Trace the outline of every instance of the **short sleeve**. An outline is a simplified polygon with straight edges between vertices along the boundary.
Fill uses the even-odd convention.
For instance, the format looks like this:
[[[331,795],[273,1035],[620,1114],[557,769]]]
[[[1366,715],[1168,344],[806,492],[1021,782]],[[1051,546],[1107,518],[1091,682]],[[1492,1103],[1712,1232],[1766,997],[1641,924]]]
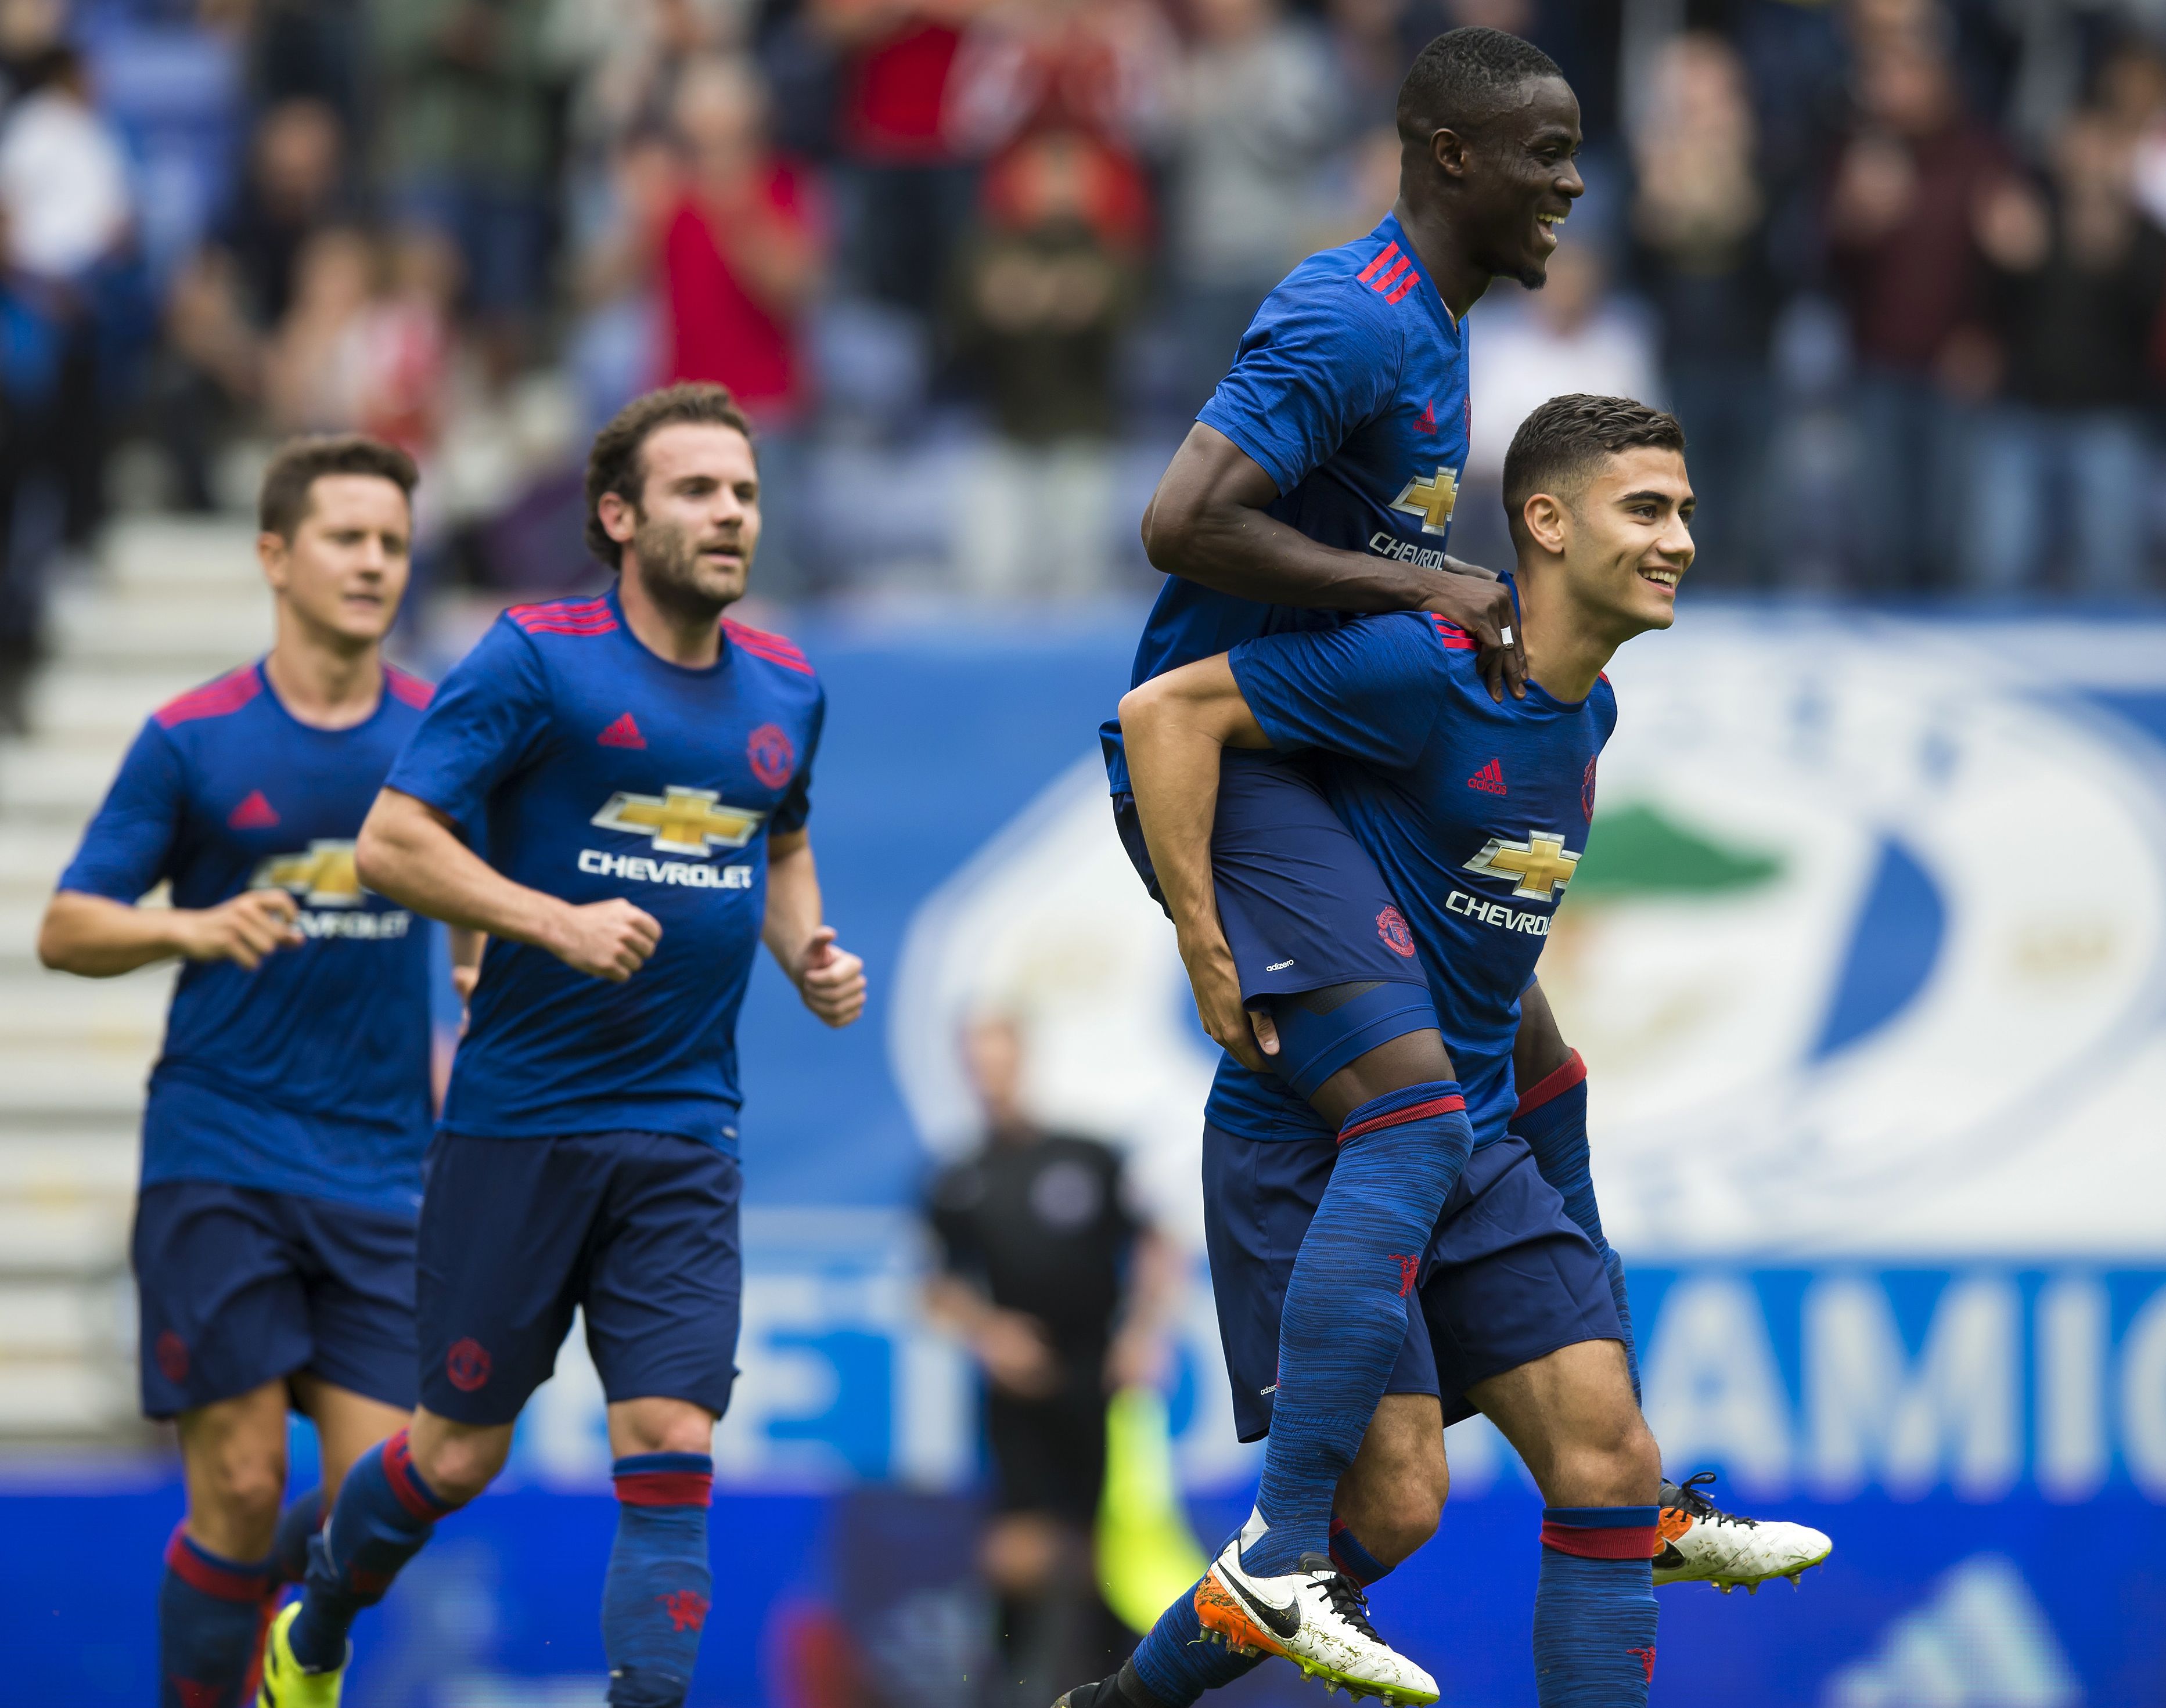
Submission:
[[[773,814],[769,827],[771,835],[789,835],[804,828],[810,814],[810,783],[815,758],[824,726],[826,704],[824,689],[811,718],[804,752],[797,766],[787,793]]]
[[[1273,746],[1284,750],[1317,748],[1387,768],[1412,765],[1426,745],[1445,700],[1453,656],[1472,646],[1457,631],[1424,614],[1397,614],[1352,622],[1333,630],[1281,634],[1249,641],[1233,649],[1228,660],[1245,701]]]
[[[426,714],[391,768],[385,786],[421,800],[466,825],[483,821],[483,804],[499,783],[521,767],[547,735],[550,706],[544,667],[531,642],[508,618],[501,618],[438,687]]]
[[[168,874],[168,863],[179,836],[185,806],[185,767],[182,757],[165,730],[148,722],[129,751],[105,799],[87,828],[80,847],[59,880],[57,888],[134,904]]]
[[[1223,434],[1270,475],[1281,496],[1291,491],[1345,443],[1355,429],[1389,406],[1397,393],[1400,355],[1393,327],[1378,322],[1368,305],[1382,299],[1335,278],[1283,285],[1267,299],[1240,341],[1234,365],[1197,419]]]

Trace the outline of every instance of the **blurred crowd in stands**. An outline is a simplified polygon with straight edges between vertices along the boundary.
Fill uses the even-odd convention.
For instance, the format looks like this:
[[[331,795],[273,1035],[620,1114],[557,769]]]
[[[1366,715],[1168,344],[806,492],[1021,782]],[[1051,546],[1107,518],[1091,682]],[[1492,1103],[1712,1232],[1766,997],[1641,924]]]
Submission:
[[[1397,166],[1392,96],[1411,55],[1435,32],[1472,22],[1528,34],[1560,61],[1583,103],[1587,190],[1542,293],[1498,286],[1474,314],[1474,447],[1453,549],[1479,561],[1505,551],[1495,482],[1512,426],[1540,398],[1564,389],[1635,393],[1682,414],[1702,501],[1700,577],[1723,588],[1915,593],[2156,591],[2166,521],[2160,407],[2166,369],[2166,3],[2154,0],[0,0],[0,497],[7,551],[0,658],[35,649],[41,592],[111,509],[231,507],[277,435],[353,425],[399,441],[421,459],[426,572],[440,584],[559,588],[591,572],[578,548],[578,465],[586,434],[633,391],[674,377],[726,382],[759,424],[771,498],[759,577],[767,597],[1076,596],[1149,586],[1133,526],[1151,482],[1265,292],[1302,252],[1365,232],[1390,204]]]

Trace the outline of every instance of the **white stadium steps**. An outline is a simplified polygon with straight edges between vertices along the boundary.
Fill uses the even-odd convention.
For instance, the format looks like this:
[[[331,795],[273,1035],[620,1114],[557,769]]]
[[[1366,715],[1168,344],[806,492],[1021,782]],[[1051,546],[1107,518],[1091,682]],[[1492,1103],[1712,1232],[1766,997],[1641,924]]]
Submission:
[[[34,952],[38,921],[55,880],[143,720],[161,704],[261,652],[270,635],[270,609],[254,556],[254,530],[244,521],[139,519],[116,525],[103,541],[95,572],[55,593],[50,659],[27,697],[32,734],[0,743],[0,1445],[124,1444],[147,1438],[137,1413],[133,1293],[126,1269],[144,1083],[158,1047],[174,969],[160,967],[113,980],[80,980],[40,967]]]

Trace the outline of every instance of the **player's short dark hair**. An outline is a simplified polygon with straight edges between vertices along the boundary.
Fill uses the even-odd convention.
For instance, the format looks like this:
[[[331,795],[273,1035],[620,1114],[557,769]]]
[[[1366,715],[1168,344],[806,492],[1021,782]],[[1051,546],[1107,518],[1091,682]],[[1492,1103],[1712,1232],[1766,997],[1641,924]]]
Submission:
[[[397,446],[359,434],[303,437],[288,441],[275,453],[265,472],[259,493],[258,519],[260,531],[276,535],[290,542],[309,512],[313,484],[317,479],[331,475],[359,475],[379,477],[397,485],[409,503],[419,477],[416,465],[409,454]]]
[[[1626,398],[1574,393],[1554,397],[1537,407],[1520,424],[1512,440],[1503,463],[1503,496],[1508,515],[1516,530],[1527,499],[1538,493],[1560,493],[1577,486],[1596,470],[1603,458],[1645,445],[1683,452],[1686,441],[1682,425],[1673,415]]]
[[[1421,144],[1440,128],[1463,131],[1478,127],[1526,82],[1540,78],[1563,76],[1560,67],[1545,51],[1525,40],[1487,27],[1466,26],[1437,35],[1421,50],[1404,79],[1397,96],[1395,123],[1403,139]]]
[[[663,427],[681,423],[728,426],[753,442],[751,424],[727,387],[713,382],[686,382],[645,393],[624,406],[594,436],[585,474],[585,541],[593,555],[613,568],[621,566],[622,546],[610,537],[600,519],[599,506],[603,495],[614,493],[637,507],[645,480],[642,451],[647,438]]]

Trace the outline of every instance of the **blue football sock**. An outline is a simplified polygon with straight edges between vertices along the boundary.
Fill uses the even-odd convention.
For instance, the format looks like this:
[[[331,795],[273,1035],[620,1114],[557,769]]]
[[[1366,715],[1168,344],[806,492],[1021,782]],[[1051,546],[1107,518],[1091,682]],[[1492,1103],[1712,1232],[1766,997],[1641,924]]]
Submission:
[[[324,1515],[323,1490],[320,1485],[307,1491],[283,1510],[277,1528],[271,1558],[275,1580],[278,1584],[299,1584],[304,1579],[313,1538],[321,1530]]]
[[[304,1668],[318,1671],[336,1668],[345,1663],[348,1632],[360,1610],[381,1600],[400,1568],[427,1542],[436,1521],[459,1504],[443,1500],[431,1489],[412,1463],[406,1431],[403,1429],[377,1449],[361,1456],[345,1479],[328,1522],[312,1542],[301,1608],[288,1635],[293,1654]]]
[[[1561,1194],[1566,1213],[1601,1253],[1624,1335],[1624,1342],[1635,1404],[1640,1394],[1639,1368],[1622,1262],[1604,1237],[1591,1175],[1591,1154],[1588,1134],[1586,1069],[1576,1051],[1568,1062],[1527,1089],[1511,1117],[1509,1131],[1526,1142],[1544,1178]]]
[[[184,1526],[175,1530],[167,1547],[159,1603],[161,1708],[240,1708],[245,1699],[272,1581],[271,1560],[242,1563],[217,1556],[188,1537]]]
[[[655,1452],[618,1458],[612,1469],[621,1512],[604,1589],[602,1625],[610,1679],[607,1700],[613,1708],[679,1708],[689,1690],[713,1586],[708,1550],[708,1511],[711,1498],[712,1458],[704,1453]]]
[[[1345,1521],[1334,1517],[1329,1526],[1329,1558],[1342,1574],[1366,1589],[1388,1574],[1395,1568],[1382,1563],[1367,1551]]]
[[[1198,1582],[1171,1603],[1130,1657],[1138,1678],[1165,1708],[1187,1708],[1207,1690],[1228,1684],[1250,1671],[1265,1658],[1260,1653],[1240,1653],[1221,1642],[1205,1641],[1194,1602]]]
[[[1408,1331],[1408,1307],[1437,1218],[1471,1150],[1472,1136],[1457,1082],[1429,1082],[1395,1091],[1356,1108],[1342,1127],[1336,1164],[1294,1263],[1281,1316],[1278,1381],[1255,1512],[1243,1533],[1243,1564],[1264,1576],[1292,1573],[1305,1553],[1328,1554],[1333,1497],[1374,1415]]]
[[[1651,1584],[1651,1557],[1657,1545],[1657,1506],[1545,1508],[1533,1640],[1540,1708],[1645,1708],[1655,1665],[1657,1610]]]

